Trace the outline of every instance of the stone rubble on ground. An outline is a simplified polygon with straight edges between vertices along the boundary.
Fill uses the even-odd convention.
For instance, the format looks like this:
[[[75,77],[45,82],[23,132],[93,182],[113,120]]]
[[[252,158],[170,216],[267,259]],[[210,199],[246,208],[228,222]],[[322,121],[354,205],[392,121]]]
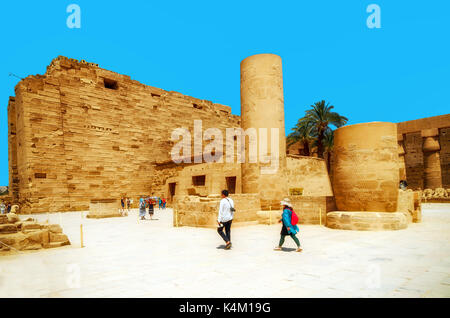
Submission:
[[[36,250],[44,248],[49,248],[58,247],[71,244],[66,234],[64,234],[60,225],[56,224],[46,224],[37,222],[32,218],[21,220],[16,213],[7,213],[9,214],[0,215],[0,251],[8,251],[12,249],[19,250]]]

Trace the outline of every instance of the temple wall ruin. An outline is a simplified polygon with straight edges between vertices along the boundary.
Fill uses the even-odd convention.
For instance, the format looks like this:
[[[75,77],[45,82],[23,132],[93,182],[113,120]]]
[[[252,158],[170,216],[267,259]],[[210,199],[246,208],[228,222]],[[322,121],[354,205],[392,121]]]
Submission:
[[[173,215],[173,222],[174,226],[185,226],[206,227],[217,228],[217,215],[221,199],[219,195],[214,195],[209,197],[187,196],[181,195],[176,197],[174,206],[175,212]],[[233,199],[236,212],[234,213],[233,226],[240,225],[257,224],[259,218],[257,214],[261,205],[259,194],[233,194],[229,197]]]
[[[17,148],[16,121],[15,102],[15,98],[10,97],[7,110],[8,110],[8,151],[9,173],[9,181],[10,189],[9,193],[13,202],[18,202],[18,190],[19,192],[18,183],[19,179],[17,165]]]
[[[404,148],[405,171],[408,187],[412,189],[423,189],[450,188],[450,114],[437,116],[397,123],[399,146]]]
[[[170,141],[172,129],[185,126],[192,134],[194,118],[202,120],[203,129],[213,128],[240,127],[240,116],[232,115],[230,107],[144,85],[123,75],[99,68],[96,64],[59,57],[52,61],[44,75],[30,76],[19,82],[15,89],[16,97],[8,106],[11,187],[17,198],[22,212],[30,213],[52,211],[88,210],[90,199],[118,197],[125,194],[130,197],[151,193],[153,188],[159,190],[164,186],[165,178],[156,167],[156,163],[170,160],[170,151],[174,143]],[[158,176],[156,185],[154,176]],[[12,133],[15,127],[16,134]]]
[[[333,196],[333,193],[329,177],[327,171],[325,160],[319,158],[288,155],[286,159],[287,161],[287,168],[286,170],[289,189],[302,189],[302,195],[307,196]]]
[[[170,197],[170,188],[169,184],[176,184],[176,191],[175,195],[196,195],[205,197],[211,194],[220,195],[222,190],[227,189],[232,194],[238,194],[242,193],[241,186],[241,171],[239,163],[203,163],[184,167],[177,175],[166,180],[167,184],[167,191],[165,197]]]

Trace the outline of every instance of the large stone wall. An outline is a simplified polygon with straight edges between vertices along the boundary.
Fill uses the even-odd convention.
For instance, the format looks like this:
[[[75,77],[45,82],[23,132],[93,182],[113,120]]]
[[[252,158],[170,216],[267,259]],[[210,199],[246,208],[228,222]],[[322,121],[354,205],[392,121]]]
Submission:
[[[442,178],[442,188],[450,188],[450,127],[439,129],[440,135],[439,133],[440,153],[441,166]],[[448,125],[450,126],[450,118]]]
[[[319,158],[288,155],[287,158],[287,176],[289,189],[300,188],[304,191],[301,193],[305,196],[333,196],[333,192],[331,186],[330,179],[328,175],[326,164],[324,160]]]
[[[289,196],[294,210],[298,216],[300,224],[326,224],[327,213],[336,210],[335,202],[334,197],[330,196]]]
[[[30,76],[20,81],[15,90],[16,97],[10,100],[8,107],[10,162],[10,186],[23,212],[87,210],[91,198],[117,198],[125,194],[131,198],[161,190],[168,176],[157,169],[157,163],[171,160],[169,154],[174,143],[170,141],[173,128],[186,127],[193,133],[193,119],[202,120],[203,128],[216,127],[221,129],[240,126],[240,116],[231,115],[230,107],[144,85],[125,76],[103,69],[92,63],[59,57],[53,60],[44,75]]]
[[[211,194],[220,195],[221,191],[225,189],[229,190],[233,194],[237,194],[241,193],[241,171],[239,163],[203,163],[187,166],[179,171],[176,176],[167,179],[166,196],[170,198],[170,190],[168,184],[172,183],[176,183],[176,195],[192,195],[207,196]],[[193,177],[197,176],[205,176],[204,184],[200,185],[194,183]],[[231,189],[227,183],[227,178],[235,178],[236,183],[234,189]]]
[[[399,146],[403,147],[404,151],[406,178],[409,188],[414,189],[423,189],[450,188],[450,114],[438,116],[397,123]]]
[[[9,172],[9,193],[13,202],[18,202],[19,184],[19,178],[17,166],[17,148],[16,125],[15,97],[10,97],[8,105],[8,150]]]
[[[118,199],[93,199],[90,201],[89,212],[86,216],[88,218],[98,218],[119,217],[123,215],[119,212],[120,205]]]
[[[219,208],[221,198],[217,195],[208,197],[188,196],[177,196],[175,199],[175,212],[173,215],[173,222],[174,226],[211,227],[209,228],[217,227],[217,219]],[[233,224],[235,225],[253,223],[257,224],[259,219],[257,213],[261,205],[259,194],[236,194],[229,197],[233,199],[236,211],[234,215]]]
[[[404,142],[405,154],[404,153],[405,163],[406,178],[409,187],[415,189],[419,188],[423,189],[424,182],[423,181],[423,174],[424,168],[423,163],[422,142],[422,138],[420,132],[406,134],[404,138]]]

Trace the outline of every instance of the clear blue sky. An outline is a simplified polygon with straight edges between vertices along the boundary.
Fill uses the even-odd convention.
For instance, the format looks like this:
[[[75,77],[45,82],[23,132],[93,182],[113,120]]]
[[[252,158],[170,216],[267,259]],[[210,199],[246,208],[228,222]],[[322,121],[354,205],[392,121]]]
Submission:
[[[143,83],[232,106],[233,114],[240,114],[240,61],[250,55],[261,53],[278,53],[283,59],[286,129],[288,133],[311,103],[323,99],[330,102],[339,113],[348,117],[350,124],[372,121],[398,122],[449,113],[450,67],[450,1],[351,0],[341,1],[264,1],[227,0],[189,1],[102,1],[3,1],[0,6],[0,30],[2,46],[0,54],[0,96],[3,102],[0,113],[0,185],[8,185],[7,118],[7,101],[19,79],[7,75],[12,72],[22,77],[33,74],[43,74],[47,66],[54,57],[61,55],[96,63],[101,67],[128,75]],[[373,2],[381,7],[381,29],[370,29],[366,26],[367,6]],[[71,2],[81,6],[81,29],[68,29],[66,8]]]

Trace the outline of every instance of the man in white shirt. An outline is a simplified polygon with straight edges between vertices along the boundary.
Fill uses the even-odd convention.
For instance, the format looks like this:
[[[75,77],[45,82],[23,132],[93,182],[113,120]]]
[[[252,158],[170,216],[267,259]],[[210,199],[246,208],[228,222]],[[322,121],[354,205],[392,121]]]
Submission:
[[[225,249],[230,249],[232,244],[231,243],[231,227],[234,211],[234,203],[232,199],[228,197],[229,194],[227,190],[223,190],[221,194],[222,198],[220,202],[218,217],[217,221],[219,226],[217,230],[219,234],[223,239],[225,241],[226,245]],[[223,231],[225,228],[225,234]]]

